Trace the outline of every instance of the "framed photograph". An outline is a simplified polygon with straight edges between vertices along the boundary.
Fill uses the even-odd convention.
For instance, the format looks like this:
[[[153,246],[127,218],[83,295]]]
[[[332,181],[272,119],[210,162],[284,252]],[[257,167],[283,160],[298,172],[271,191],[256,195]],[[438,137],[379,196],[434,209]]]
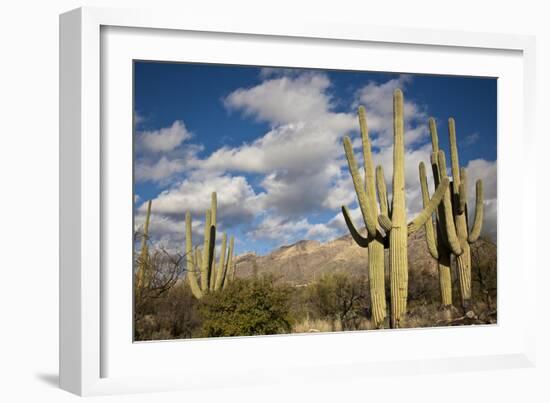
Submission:
[[[534,254],[529,252],[527,223],[534,220],[525,189],[535,188],[535,177],[522,175],[515,167],[529,156],[534,87],[534,39],[520,36],[308,23],[283,28],[273,21],[213,22],[169,13],[84,8],[60,16],[60,244],[60,382],[63,389],[86,395],[295,382],[296,375],[315,382],[384,373],[388,374],[526,367],[534,363]]]

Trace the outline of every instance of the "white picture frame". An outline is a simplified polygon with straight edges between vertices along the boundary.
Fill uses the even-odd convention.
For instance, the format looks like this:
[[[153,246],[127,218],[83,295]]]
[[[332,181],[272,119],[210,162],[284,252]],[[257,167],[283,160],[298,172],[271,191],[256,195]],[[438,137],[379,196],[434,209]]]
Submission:
[[[360,376],[525,367],[534,365],[535,355],[534,285],[528,280],[536,277],[537,267],[528,225],[537,219],[524,191],[509,191],[505,182],[499,181],[499,325],[489,327],[361,332],[318,335],[300,335],[145,343],[131,343],[128,312],[132,297],[127,288],[130,272],[107,270],[115,260],[124,261],[127,252],[114,254],[111,246],[130,232],[131,198],[125,199],[131,167],[131,112],[131,87],[124,77],[130,59],[140,59],[321,67],[380,70],[399,71],[426,73],[488,75],[500,70],[498,121],[498,175],[522,184],[524,189],[536,189],[536,172],[524,176],[514,171],[512,163],[529,159],[534,147],[534,39],[528,36],[424,30],[315,22],[284,26],[275,21],[209,20],[159,11],[80,8],[60,16],[60,386],[79,395],[113,394],[273,383],[355,378]],[[351,63],[349,58],[358,52],[379,52],[375,61]],[[503,218],[514,214],[514,234]],[[231,40],[230,54],[215,46]],[[326,49],[339,55],[326,62]],[[121,298],[113,298],[113,290],[120,290]],[[512,320],[521,311],[525,320]],[[117,165],[113,165],[112,154],[117,153]],[[117,129],[123,136],[108,135]],[[445,56],[436,59],[434,51]],[[267,45],[274,51],[260,50]]]

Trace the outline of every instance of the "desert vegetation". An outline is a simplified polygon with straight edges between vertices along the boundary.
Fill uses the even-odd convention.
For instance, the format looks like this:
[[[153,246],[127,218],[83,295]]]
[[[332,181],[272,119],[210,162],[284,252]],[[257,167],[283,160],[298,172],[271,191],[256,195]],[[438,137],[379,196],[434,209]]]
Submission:
[[[140,246],[135,255],[135,310],[135,340],[150,340],[201,337],[215,337],[394,328],[496,323],[496,245],[480,237],[483,219],[483,183],[477,180],[474,221],[470,227],[468,219],[467,171],[460,167],[454,119],[448,120],[452,178],[448,177],[444,152],[440,148],[435,120],[429,120],[432,143],[431,164],[435,188],[431,198],[424,163],[420,163],[419,170],[423,210],[408,222],[405,188],[403,93],[396,89],[393,102],[394,136],[391,204],[382,167],[374,166],[369,135],[366,109],[359,107],[359,122],[363,159],[363,174],[354,154],[351,137],[344,137],[344,150],[365,228],[356,226],[347,207],[342,205],[342,212],[355,248],[363,248],[367,253],[329,259],[325,246],[303,244],[285,247],[285,270],[271,270],[270,261],[252,256],[234,256],[234,237],[223,232],[218,252],[216,247],[217,229],[217,196],[214,192],[205,215],[202,248],[193,243],[191,213],[185,213],[185,244],[183,253],[168,252],[149,242],[148,230],[151,213],[151,201],[147,206],[146,218],[142,229],[135,234]],[[307,276],[301,281],[287,274],[315,260]],[[359,270],[350,270],[350,261],[360,261]],[[273,251],[271,262],[280,262],[277,251]],[[327,262],[327,270],[321,270],[319,263]],[[299,252],[289,255],[291,247]],[[411,265],[410,259],[423,263]]]

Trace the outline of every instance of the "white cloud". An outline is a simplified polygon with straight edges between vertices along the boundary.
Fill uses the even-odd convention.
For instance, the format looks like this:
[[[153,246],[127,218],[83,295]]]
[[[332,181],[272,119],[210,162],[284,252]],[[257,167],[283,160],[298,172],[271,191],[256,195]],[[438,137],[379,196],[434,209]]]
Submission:
[[[287,243],[295,240],[297,236],[303,235],[307,231],[310,226],[306,219],[302,219],[297,221],[286,220],[280,216],[268,216],[258,225],[251,231],[247,235],[256,240],[272,240]]]
[[[393,93],[396,88],[404,89],[413,78],[408,75],[401,75],[399,78],[393,79],[381,84],[371,82],[362,88],[358,90],[356,106],[362,105],[366,108],[369,131],[373,132],[373,145],[383,147],[393,145]],[[424,108],[408,99],[405,91],[404,113],[405,123],[405,143],[408,145],[418,142],[428,135],[427,116]]]
[[[482,159],[470,160],[466,167],[467,177],[469,216],[470,225],[473,225],[473,221],[475,212],[475,192],[476,182],[479,178],[483,181],[484,199],[484,217],[482,230],[482,234],[496,241],[497,239],[497,161],[487,161]]]
[[[330,227],[329,225],[320,223],[321,224],[312,224],[305,235],[306,239],[312,239],[322,241],[333,239],[337,234],[338,236],[338,231],[334,228]]]
[[[352,180],[346,165],[340,172],[339,176],[334,180],[333,185],[323,202],[323,206],[332,210],[339,209],[344,205],[351,205],[355,200],[355,192]]]
[[[159,160],[153,161],[146,159],[136,161],[135,168],[135,172],[134,172],[136,181],[140,182],[147,181],[160,181],[181,172],[185,169],[185,164],[182,160],[178,159],[173,160],[166,157],[167,156],[162,156]]]
[[[279,78],[267,80],[252,88],[239,89],[231,93],[224,101],[227,108],[231,110],[242,110],[246,115],[275,124],[283,124],[310,121],[320,114],[324,114],[331,109],[330,97],[326,91],[330,85],[330,81],[326,75],[318,73],[304,73],[295,77],[284,76]]]
[[[298,220],[292,220],[286,219],[281,216],[275,216],[267,215],[260,223],[250,231],[247,235],[256,240],[265,240],[278,242],[279,244],[295,242],[302,239],[325,241],[333,238],[339,233],[336,229],[322,223],[311,224],[306,218]]]
[[[177,120],[170,126],[156,130],[146,131],[137,131],[135,135],[136,141],[136,153],[134,167],[135,182],[154,182],[161,185],[167,184],[170,179],[190,168],[197,160],[197,154],[204,148],[200,145],[196,144],[191,144],[186,141],[192,138],[192,133],[188,131],[183,121]]]
[[[242,111],[247,115],[262,120],[266,120],[273,126],[270,130],[251,144],[244,144],[235,148],[224,147],[216,151],[197,165],[199,170],[209,172],[237,172],[254,173],[264,175],[261,184],[265,190],[265,206],[281,214],[294,216],[317,209],[323,208],[323,203],[331,189],[332,183],[340,174],[338,159],[342,157],[343,151],[341,140],[344,133],[357,129],[356,116],[351,113],[336,113],[331,111],[332,105],[327,91],[330,85],[328,78],[322,74],[305,73],[289,77],[285,76],[267,80],[252,88],[236,90],[226,98],[225,103],[228,108]]]
[[[186,140],[191,138],[192,134],[187,129],[183,121],[177,120],[169,127],[163,128],[158,130],[138,132],[137,135],[137,146],[144,149],[145,151],[153,153],[168,152],[173,150],[182,144]]]
[[[162,192],[152,200],[151,215],[149,231],[153,244],[162,246],[171,251],[183,251],[185,237],[185,214],[187,210],[191,213],[193,226],[193,245],[200,245],[203,239],[205,211],[210,208],[212,190],[217,192],[217,228],[221,238],[221,232],[231,232],[231,228],[237,223],[251,223],[255,216],[263,211],[262,202],[263,194],[256,195],[244,177],[239,177],[221,176],[223,177],[197,178],[189,178],[167,190]],[[143,227],[147,203],[145,201],[137,210],[135,221],[136,231]]]
[[[204,177],[196,175],[179,182],[169,189],[162,192],[153,200],[154,211],[165,216],[182,216],[189,210],[194,217],[202,218],[206,209],[210,208],[211,193],[216,190],[218,203],[217,206],[219,221],[229,223],[241,220],[250,220],[263,209],[264,194],[256,194],[245,178],[241,176],[214,176]],[[145,205],[141,205],[140,211],[145,211]]]

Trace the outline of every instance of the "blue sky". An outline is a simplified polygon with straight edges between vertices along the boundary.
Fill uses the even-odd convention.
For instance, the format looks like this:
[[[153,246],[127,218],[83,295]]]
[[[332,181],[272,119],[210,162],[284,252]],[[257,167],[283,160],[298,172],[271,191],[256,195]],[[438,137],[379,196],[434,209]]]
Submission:
[[[237,254],[249,251],[264,254],[277,247],[303,239],[330,240],[347,233],[340,212],[340,205],[348,204],[359,226],[361,220],[341,144],[343,135],[350,135],[355,142],[357,159],[361,156],[356,110],[359,104],[366,106],[375,162],[384,166],[387,183],[391,185],[392,115],[392,93],[395,88],[401,88],[405,95],[407,200],[410,217],[421,207],[417,168],[420,161],[428,163],[431,149],[427,121],[430,116],[437,119],[441,147],[448,151],[447,117],[452,116],[456,119],[461,165],[467,167],[471,198],[476,178],[484,179],[486,199],[485,233],[496,239],[496,79],[406,74],[171,63],[134,62],[135,117],[134,148],[134,192],[136,225],[143,223],[144,201],[153,199],[151,233],[153,241],[173,250],[181,250],[184,238],[184,212],[190,209],[194,223],[194,243],[199,244],[204,210],[209,207],[209,195],[212,190],[218,191],[219,214],[219,230],[235,235]]]

